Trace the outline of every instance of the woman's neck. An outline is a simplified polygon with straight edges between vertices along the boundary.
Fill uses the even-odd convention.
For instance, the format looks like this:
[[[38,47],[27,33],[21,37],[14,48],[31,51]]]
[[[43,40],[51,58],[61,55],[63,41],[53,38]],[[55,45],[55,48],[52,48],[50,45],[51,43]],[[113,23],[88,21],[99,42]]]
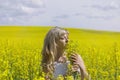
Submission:
[[[55,61],[58,61],[61,56],[62,58],[64,51],[64,49],[60,47],[57,47],[57,49]]]

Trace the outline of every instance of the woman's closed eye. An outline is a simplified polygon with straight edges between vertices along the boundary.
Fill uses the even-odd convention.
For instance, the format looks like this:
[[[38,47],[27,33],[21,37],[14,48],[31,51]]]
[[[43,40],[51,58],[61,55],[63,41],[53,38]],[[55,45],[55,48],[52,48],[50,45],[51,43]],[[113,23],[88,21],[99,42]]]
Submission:
[[[60,39],[62,40],[66,38],[62,37]]]

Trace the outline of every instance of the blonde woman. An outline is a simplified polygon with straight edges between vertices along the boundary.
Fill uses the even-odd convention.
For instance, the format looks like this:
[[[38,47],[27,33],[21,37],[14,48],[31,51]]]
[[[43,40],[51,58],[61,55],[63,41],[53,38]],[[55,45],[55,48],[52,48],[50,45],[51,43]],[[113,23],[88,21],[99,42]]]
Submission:
[[[42,68],[44,73],[46,74],[45,79],[48,80],[52,80],[54,79],[49,77],[52,77],[49,75],[53,75],[54,78],[56,78],[60,75],[64,76],[65,74],[66,76],[67,70],[67,66],[69,63],[67,60],[66,56],[65,55],[65,49],[66,45],[68,42],[68,35],[69,35],[68,31],[62,28],[58,27],[55,27],[50,30],[49,31],[46,36],[44,40],[44,45],[42,51]],[[88,76],[88,75],[85,68],[84,63],[80,55],[76,54],[73,54],[71,57],[71,59],[73,63],[73,68],[76,69],[76,65],[78,65],[79,70],[80,68],[81,74],[81,80],[84,80],[85,77]]]

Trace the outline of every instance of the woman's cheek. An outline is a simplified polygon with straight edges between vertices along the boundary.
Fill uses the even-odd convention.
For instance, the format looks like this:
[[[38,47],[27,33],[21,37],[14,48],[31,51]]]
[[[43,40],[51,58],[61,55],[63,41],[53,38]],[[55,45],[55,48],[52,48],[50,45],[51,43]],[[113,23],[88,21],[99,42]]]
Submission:
[[[65,45],[65,40],[61,40],[60,42],[64,47]]]

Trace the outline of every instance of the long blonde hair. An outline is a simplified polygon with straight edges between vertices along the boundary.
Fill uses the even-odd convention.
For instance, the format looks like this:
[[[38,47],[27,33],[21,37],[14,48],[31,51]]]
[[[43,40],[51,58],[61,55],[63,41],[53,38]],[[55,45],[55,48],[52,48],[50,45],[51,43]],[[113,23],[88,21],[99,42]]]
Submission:
[[[60,36],[63,34],[69,34],[67,33],[69,32],[64,29],[59,27],[55,27],[50,30],[49,31],[46,35],[46,36],[44,40],[44,45],[42,51],[42,66],[43,70],[45,73],[50,72],[52,73],[54,71],[53,64],[54,63],[57,50],[57,48],[56,50],[57,45],[56,41],[59,40]]]

